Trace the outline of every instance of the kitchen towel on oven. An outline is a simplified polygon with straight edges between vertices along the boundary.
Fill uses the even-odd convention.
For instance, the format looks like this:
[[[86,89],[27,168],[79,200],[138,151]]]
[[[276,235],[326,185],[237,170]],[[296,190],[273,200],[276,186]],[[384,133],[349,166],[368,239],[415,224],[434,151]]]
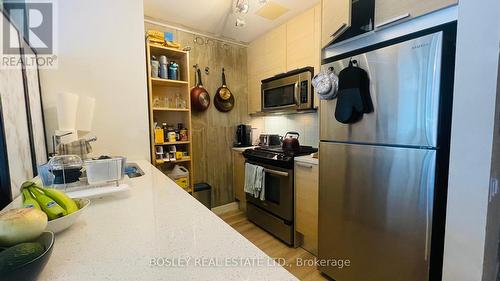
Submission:
[[[264,168],[253,164],[245,163],[245,180],[244,191],[249,194],[250,194],[256,198],[261,198],[259,199],[264,200],[265,190],[265,175]]]
[[[369,87],[369,78],[367,72],[358,66],[356,60],[351,60],[348,67],[342,70],[339,74],[339,90],[337,98],[337,102],[335,112],[335,118],[340,122],[346,124],[354,123],[360,120],[363,116],[363,114],[373,112],[373,105],[370,94]]]

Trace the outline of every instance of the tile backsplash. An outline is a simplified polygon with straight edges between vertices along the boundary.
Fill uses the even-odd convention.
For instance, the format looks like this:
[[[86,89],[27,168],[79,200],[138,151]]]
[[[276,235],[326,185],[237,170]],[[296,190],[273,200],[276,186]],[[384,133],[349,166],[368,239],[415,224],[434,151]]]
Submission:
[[[254,143],[257,143],[259,135],[263,133],[272,134],[277,134],[284,136],[289,131],[294,131],[299,133],[300,135],[299,141],[301,145],[306,145],[318,147],[319,143],[319,118],[318,113],[310,113],[306,114],[300,114],[277,116],[253,117],[250,123],[252,126]]]

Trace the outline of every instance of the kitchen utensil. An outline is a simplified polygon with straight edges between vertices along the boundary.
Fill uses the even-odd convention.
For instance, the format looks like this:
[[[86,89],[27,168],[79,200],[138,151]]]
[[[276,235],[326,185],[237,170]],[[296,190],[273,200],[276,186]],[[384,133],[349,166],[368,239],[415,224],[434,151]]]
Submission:
[[[79,210],[63,217],[48,221],[47,228],[47,230],[52,232],[54,233],[58,233],[68,228],[74,224],[77,220],[78,218],[90,204],[90,200],[88,199],[77,198],[73,198],[79,209]]]
[[[220,111],[223,112],[228,112],[234,108],[234,104],[235,100],[233,95],[232,93],[227,86],[224,67],[223,69],[222,67],[222,86],[218,88],[214,100],[215,107]]]
[[[300,145],[299,140],[298,140],[300,136],[298,132],[287,132],[284,137],[283,140],[282,145],[282,149],[286,152],[292,152],[292,153],[300,151]],[[293,137],[296,136],[295,138]]]
[[[40,274],[47,263],[51,255],[55,239],[54,232],[45,231],[36,239],[32,242],[39,242],[46,250],[39,256],[23,265],[18,267],[12,271],[5,274],[2,274],[1,279],[4,280],[29,281],[33,281],[38,279],[38,275]]]
[[[201,70],[196,65],[196,70],[198,82],[196,86],[191,89],[191,105],[193,109],[197,111],[202,112],[208,109],[210,105],[210,96],[208,92],[203,86],[201,75]]]
[[[329,100],[333,99],[337,97],[338,88],[338,84],[339,80],[337,75],[336,75],[332,66],[326,70],[322,71],[313,78],[312,83],[315,89],[319,96],[320,100]]]

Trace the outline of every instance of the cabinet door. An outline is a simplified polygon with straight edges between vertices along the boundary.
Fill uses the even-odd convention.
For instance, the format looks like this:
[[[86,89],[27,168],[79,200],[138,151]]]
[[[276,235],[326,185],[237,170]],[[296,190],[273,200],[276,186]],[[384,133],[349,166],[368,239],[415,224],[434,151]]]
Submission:
[[[248,114],[259,112],[261,111],[261,82],[262,80],[284,72],[286,71],[286,25],[279,26],[251,43],[247,50],[248,64],[247,68],[248,72]]]
[[[286,48],[286,57],[287,71],[309,66],[315,66],[316,63],[315,50],[316,45],[314,41],[315,40],[314,31],[315,17],[314,8],[296,17],[286,24],[286,39],[287,43]]]
[[[240,208],[245,210],[246,199],[244,190],[245,168],[244,170],[245,161],[244,157],[241,152],[233,151],[233,186],[234,198],[240,202]]]
[[[399,21],[420,16],[432,12],[458,3],[458,0],[377,0],[375,3],[375,27],[380,27]]]
[[[296,231],[302,239],[302,247],[313,254],[317,256],[318,242],[318,212],[319,172],[318,165],[309,164],[300,162],[295,162],[295,195],[296,200],[295,205],[296,227]]]
[[[351,0],[322,0],[322,30],[321,43],[322,49],[328,45],[335,39],[351,26]]]

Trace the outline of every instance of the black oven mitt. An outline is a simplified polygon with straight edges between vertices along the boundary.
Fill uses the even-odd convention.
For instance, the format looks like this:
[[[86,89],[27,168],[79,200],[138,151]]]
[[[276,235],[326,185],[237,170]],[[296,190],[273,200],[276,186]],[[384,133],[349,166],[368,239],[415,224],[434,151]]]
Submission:
[[[338,76],[339,78],[339,89],[335,113],[335,118],[340,122],[346,124],[354,123],[362,119],[364,113],[368,113],[373,112],[373,105],[370,94],[369,87],[369,78],[367,72],[357,66],[356,61],[350,61],[349,66],[340,72]]]

